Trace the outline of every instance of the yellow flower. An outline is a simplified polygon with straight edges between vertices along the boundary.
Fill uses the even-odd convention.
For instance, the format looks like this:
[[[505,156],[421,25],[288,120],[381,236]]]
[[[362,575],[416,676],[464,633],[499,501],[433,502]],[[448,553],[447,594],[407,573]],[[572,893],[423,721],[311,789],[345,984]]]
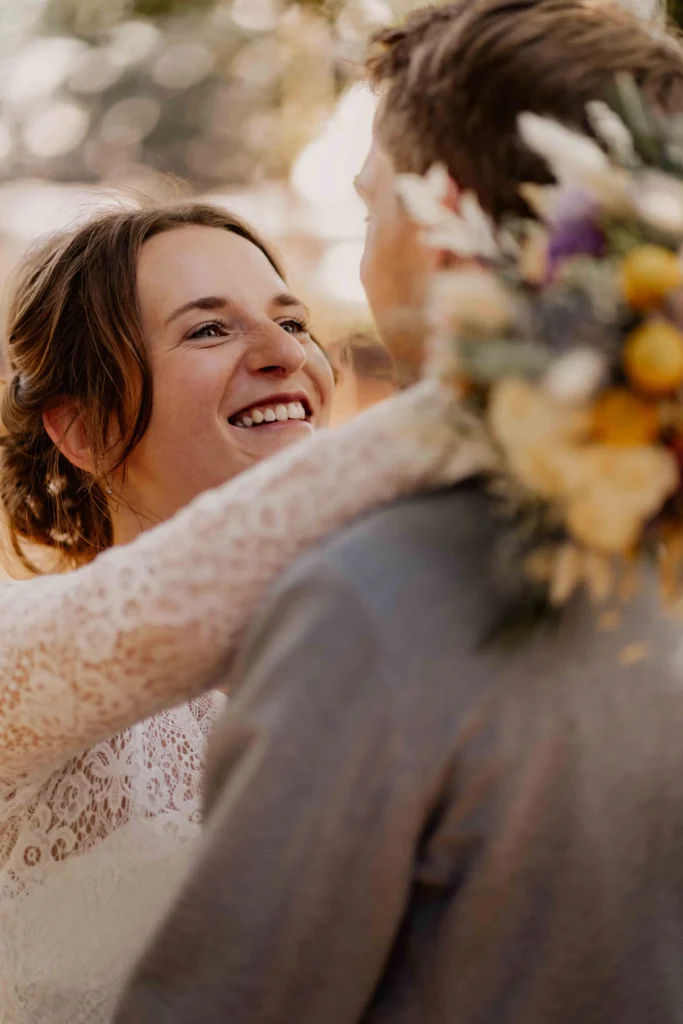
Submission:
[[[583,407],[560,403],[542,389],[520,379],[507,379],[500,382],[492,389],[489,407],[489,422],[493,436],[503,449],[511,469],[522,484],[540,497],[553,500],[561,499],[566,492],[567,456],[573,443],[588,436],[590,417]]]
[[[494,436],[506,449],[554,439],[570,440],[585,435],[589,427],[589,417],[585,409],[568,403],[561,403],[545,390],[519,378],[507,378],[499,382],[492,388],[489,406],[489,421]]]
[[[597,438],[607,444],[628,446],[648,444],[655,440],[660,428],[657,404],[645,400],[626,388],[610,388],[597,399],[594,409],[594,432]]]
[[[623,293],[630,306],[635,310],[646,310],[656,307],[665,296],[683,283],[683,268],[677,255],[664,247],[655,245],[642,245],[633,249],[625,256],[621,268],[621,284]]]
[[[606,554],[626,553],[637,544],[645,523],[660,510],[665,502],[678,488],[678,470],[674,456],[663,447],[651,446],[620,448],[601,445],[592,445],[576,452],[576,461],[568,480],[566,516],[567,527],[575,539],[589,547]]]
[[[540,443],[507,451],[508,462],[514,474],[524,486],[539,497],[549,500],[560,500],[564,493],[564,482],[562,466],[562,456],[564,448],[550,442],[546,445]]]
[[[678,389],[683,383],[683,333],[667,321],[655,319],[644,324],[631,333],[626,342],[624,350],[624,368],[633,385],[643,392],[656,396],[669,394]]]
[[[535,494],[556,504],[573,539],[584,546],[606,555],[625,553],[637,543],[644,525],[677,489],[679,477],[675,457],[663,447],[648,445],[625,447],[587,442],[590,416],[586,410],[575,410],[554,400],[540,389],[521,380],[505,380],[493,388],[489,410],[489,424],[494,437],[503,449],[510,469],[520,482]]]

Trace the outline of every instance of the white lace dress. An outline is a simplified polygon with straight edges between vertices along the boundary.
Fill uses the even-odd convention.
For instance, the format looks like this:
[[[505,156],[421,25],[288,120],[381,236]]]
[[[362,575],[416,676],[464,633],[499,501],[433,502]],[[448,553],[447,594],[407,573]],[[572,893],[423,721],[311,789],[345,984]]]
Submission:
[[[447,422],[452,400],[436,383],[425,383],[369,411],[336,432],[326,432],[250,470],[223,487],[204,494],[172,520],[142,535],[132,544],[110,550],[75,572],[0,585],[0,1023],[5,1024],[100,1024],[110,1018],[124,974],[180,883],[199,828],[201,772],[206,737],[226,698],[215,691],[250,613],[272,578],[306,546],[368,507],[423,487],[451,481],[468,470]]]

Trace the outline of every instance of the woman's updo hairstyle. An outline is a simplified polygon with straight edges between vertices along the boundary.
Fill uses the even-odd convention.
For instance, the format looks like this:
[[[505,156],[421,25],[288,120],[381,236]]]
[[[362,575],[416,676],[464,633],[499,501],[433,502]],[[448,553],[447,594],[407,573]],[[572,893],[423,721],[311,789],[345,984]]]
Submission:
[[[12,291],[8,315],[6,358],[9,372],[0,412],[0,497],[13,550],[27,570],[38,572],[29,549],[38,544],[56,551],[64,568],[85,564],[112,544],[112,525],[104,481],[109,473],[122,466],[147,429],[152,409],[152,375],[138,311],[136,287],[138,257],[143,244],[154,236],[188,224],[223,229],[246,238],[261,250],[281,277],[284,273],[277,258],[255,232],[235,216],[211,205],[193,203],[170,207],[116,210],[99,216],[70,233],[57,236],[30,253],[19,268]],[[43,412],[66,398],[74,400],[98,471],[92,475],[73,465],[52,442],[43,425]]]

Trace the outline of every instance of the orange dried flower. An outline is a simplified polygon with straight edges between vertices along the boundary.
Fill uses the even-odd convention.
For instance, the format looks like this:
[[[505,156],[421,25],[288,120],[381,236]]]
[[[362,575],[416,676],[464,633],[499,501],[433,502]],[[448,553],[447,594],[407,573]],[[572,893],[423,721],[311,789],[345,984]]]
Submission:
[[[595,436],[601,441],[609,445],[629,446],[649,444],[656,439],[659,431],[659,420],[657,406],[633,393],[626,388],[613,388],[603,393],[597,400],[594,407],[593,427]]]
[[[664,247],[653,245],[641,245],[629,252],[624,259],[621,270],[621,281],[623,293],[630,306],[635,310],[647,310],[656,307],[667,294],[683,283],[683,269],[677,255]]]
[[[623,359],[626,372],[634,386],[645,393],[657,396],[670,394],[678,389],[683,383],[683,333],[667,321],[656,319],[647,322],[630,334],[626,342]]]

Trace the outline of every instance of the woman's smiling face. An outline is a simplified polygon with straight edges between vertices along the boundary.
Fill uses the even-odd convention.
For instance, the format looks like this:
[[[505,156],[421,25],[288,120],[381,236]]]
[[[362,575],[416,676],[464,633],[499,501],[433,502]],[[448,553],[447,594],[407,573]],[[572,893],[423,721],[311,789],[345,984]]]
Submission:
[[[329,420],[334,384],[330,362],[308,333],[307,310],[289,290],[263,252],[247,239],[221,228],[187,225],[154,236],[143,245],[138,262],[137,297],[144,338],[149,351],[154,389],[152,414],[147,432],[128,458],[117,488],[130,506],[145,516],[164,520],[203,491],[223,483],[250,466],[309,434]]]

